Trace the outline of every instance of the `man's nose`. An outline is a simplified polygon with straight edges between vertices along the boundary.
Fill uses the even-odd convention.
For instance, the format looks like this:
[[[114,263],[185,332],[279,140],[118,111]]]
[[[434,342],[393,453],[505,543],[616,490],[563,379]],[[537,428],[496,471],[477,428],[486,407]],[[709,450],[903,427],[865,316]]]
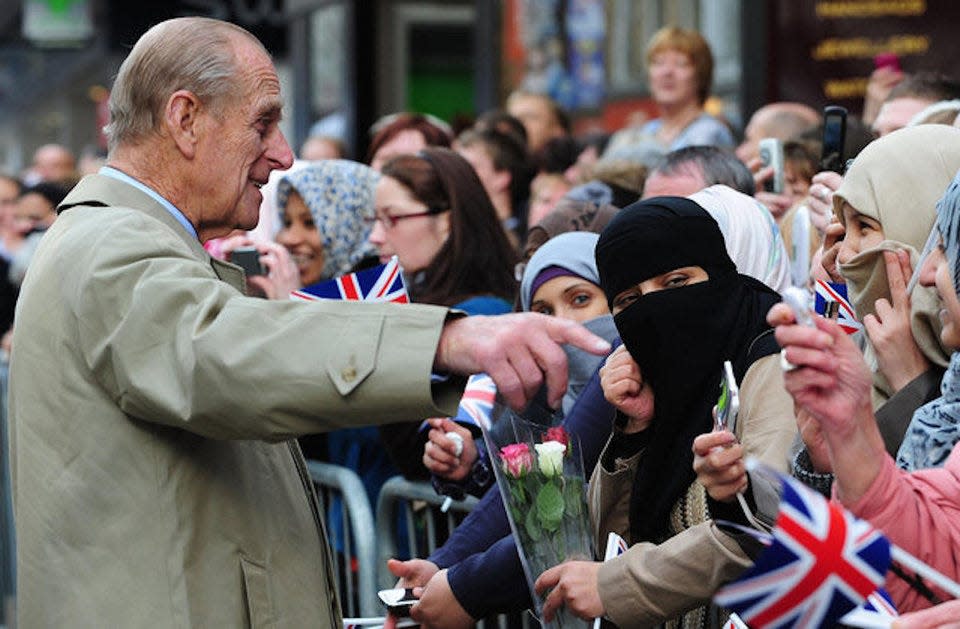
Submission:
[[[272,169],[279,170],[287,170],[292,166],[294,159],[294,155],[292,150],[283,133],[278,129],[267,148],[267,156],[271,163]]]

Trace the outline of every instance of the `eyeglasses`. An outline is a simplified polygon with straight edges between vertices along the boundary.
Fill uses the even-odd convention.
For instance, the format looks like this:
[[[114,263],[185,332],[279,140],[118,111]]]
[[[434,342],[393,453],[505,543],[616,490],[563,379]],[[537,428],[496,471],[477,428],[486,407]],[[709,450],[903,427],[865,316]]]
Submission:
[[[368,216],[363,218],[364,222],[369,225],[379,221],[386,229],[393,229],[400,220],[435,215],[447,211],[447,209],[433,208],[428,208],[428,211],[408,214],[393,215],[385,212],[378,212],[372,217]]]

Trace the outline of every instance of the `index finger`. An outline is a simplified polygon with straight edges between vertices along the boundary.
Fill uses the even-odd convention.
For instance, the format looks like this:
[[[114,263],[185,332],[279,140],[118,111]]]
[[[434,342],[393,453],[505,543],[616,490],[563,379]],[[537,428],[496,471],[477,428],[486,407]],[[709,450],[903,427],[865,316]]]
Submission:
[[[701,434],[695,438],[692,448],[694,453],[700,456],[704,456],[710,452],[713,448],[735,442],[737,438],[730,432],[725,430]]]
[[[604,339],[592,333],[579,323],[555,317],[543,315],[547,320],[547,332],[551,339],[560,344],[569,344],[595,355],[605,355],[611,351],[611,344]]]
[[[534,585],[536,591],[538,595],[543,595],[543,593],[556,585],[559,581],[563,564],[548,569],[541,574],[537,579]]]
[[[903,307],[906,301],[906,286],[907,278],[904,277],[902,265],[898,251],[884,251],[883,254],[888,283],[889,288],[894,309],[899,310]]]

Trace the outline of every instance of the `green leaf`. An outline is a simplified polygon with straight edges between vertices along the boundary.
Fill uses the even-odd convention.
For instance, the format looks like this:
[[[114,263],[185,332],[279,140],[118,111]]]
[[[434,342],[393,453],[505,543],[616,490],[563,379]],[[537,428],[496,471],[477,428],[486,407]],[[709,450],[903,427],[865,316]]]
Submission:
[[[562,520],[565,508],[563,497],[560,490],[557,485],[552,482],[548,482],[541,487],[536,497],[535,503],[537,515],[544,527],[549,530],[553,531],[557,530]]]
[[[542,538],[542,534],[534,509],[528,509],[526,515],[524,522],[524,529],[526,530],[527,534],[533,542],[537,542]]]

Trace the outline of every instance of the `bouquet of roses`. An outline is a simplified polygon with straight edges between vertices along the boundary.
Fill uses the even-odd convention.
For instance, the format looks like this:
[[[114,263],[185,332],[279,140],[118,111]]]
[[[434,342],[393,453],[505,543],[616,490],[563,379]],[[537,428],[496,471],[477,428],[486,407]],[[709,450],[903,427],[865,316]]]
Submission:
[[[578,441],[560,426],[549,428],[526,421],[509,412],[498,420],[511,422],[511,430],[495,432],[485,431],[485,437],[499,486],[534,601],[539,601],[532,584],[543,571],[570,559],[592,560],[593,555],[586,503],[585,479]],[[589,626],[586,622],[561,609],[554,621],[560,627]]]

